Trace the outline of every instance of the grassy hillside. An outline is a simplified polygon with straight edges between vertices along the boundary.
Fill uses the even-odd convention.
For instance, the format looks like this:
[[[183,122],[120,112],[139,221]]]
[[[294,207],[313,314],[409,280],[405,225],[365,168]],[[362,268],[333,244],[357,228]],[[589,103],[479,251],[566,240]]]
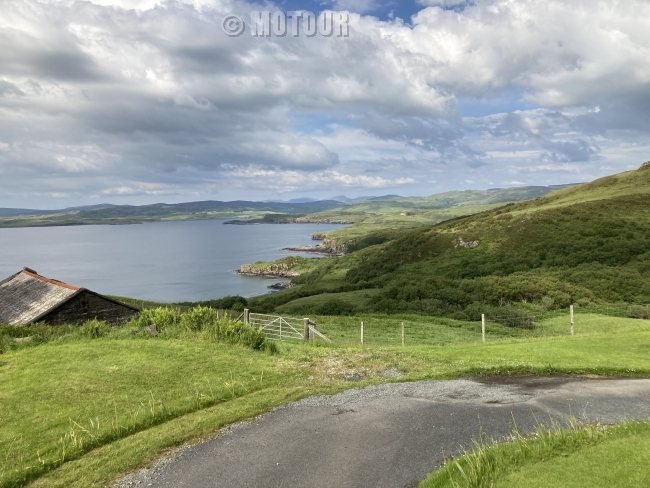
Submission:
[[[296,279],[294,289],[273,296],[256,299],[253,305],[266,310],[301,299],[300,305],[309,310],[311,297],[324,293],[343,310],[370,312],[395,313],[413,312],[473,319],[487,306],[501,306],[511,304],[564,307],[572,303],[611,302],[650,303],[650,170],[646,165],[638,170],[602,178],[591,183],[564,189],[526,202],[510,204],[467,217],[450,220],[434,226],[421,227],[393,239],[381,239],[381,233],[365,237],[366,245],[359,245],[343,258],[324,260],[317,269]],[[339,293],[356,292],[354,303]],[[362,298],[361,290],[374,290],[370,296]]]
[[[522,201],[533,199],[569,185],[562,186],[534,186],[488,190],[451,191],[426,197],[390,198],[381,198],[366,200],[305,216],[303,220],[313,222],[354,222],[352,226],[328,232],[326,237],[336,245],[352,242],[357,243],[371,236],[376,242],[378,238],[383,242],[390,240],[409,229],[436,224],[450,219],[486,211],[501,206],[505,203]]]
[[[288,401],[313,394],[330,394],[348,388],[389,381],[381,373],[394,367],[408,380],[499,374],[593,374],[647,377],[650,372],[650,358],[647,353],[647,321],[591,316],[579,317],[574,337],[567,335],[566,316],[563,324],[551,319],[539,327],[539,337],[523,337],[520,331],[499,327],[490,328],[488,344],[479,343],[479,333],[468,324],[403,317],[409,325],[406,347],[397,346],[399,334],[392,317],[360,316],[349,323],[332,318],[318,318],[319,326],[337,339],[333,345],[279,344],[278,355],[231,344],[233,336],[215,337],[215,323],[204,322],[206,309],[188,313],[169,324],[173,311],[153,311],[119,330],[96,324],[92,327],[0,327],[0,426],[0,487],[107,487],[118,475],[154,461],[161,452],[194,438],[210,435],[222,425],[256,415]],[[368,339],[365,349],[347,341],[358,332],[358,320],[366,320]],[[152,336],[143,328],[154,320],[163,332]],[[347,381],[350,375],[358,376],[361,381]]]

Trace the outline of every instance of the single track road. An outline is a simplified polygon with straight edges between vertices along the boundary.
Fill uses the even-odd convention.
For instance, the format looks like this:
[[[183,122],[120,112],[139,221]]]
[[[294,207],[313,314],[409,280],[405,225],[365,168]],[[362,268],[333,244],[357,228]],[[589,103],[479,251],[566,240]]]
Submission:
[[[629,420],[650,418],[650,379],[590,379],[570,377],[514,377],[470,380],[430,381],[385,384],[346,391],[330,397],[311,397],[275,410],[248,423],[244,422],[222,430],[221,435],[211,440],[185,448],[172,459],[164,459],[151,469],[144,469],[121,480],[114,486],[119,488],[149,486],[159,488],[281,488],[391,488],[414,487],[431,471],[442,464],[444,459],[472,446],[472,440],[483,434],[495,438],[505,438],[516,427],[522,433],[531,431],[537,423],[549,423],[550,418],[564,423],[571,415],[606,424]]]

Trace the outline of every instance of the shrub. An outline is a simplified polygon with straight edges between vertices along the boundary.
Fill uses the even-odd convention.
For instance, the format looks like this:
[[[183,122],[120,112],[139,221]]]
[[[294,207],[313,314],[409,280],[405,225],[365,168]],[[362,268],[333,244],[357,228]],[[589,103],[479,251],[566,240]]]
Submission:
[[[80,331],[82,335],[93,338],[97,338],[105,336],[111,332],[111,328],[106,322],[95,319],[86,321],[81,327]]]
[[[128,322],[128,325],[132,327],[143,328],[155,324],[158,330],[163,331],[165,328],[177,326],[180,322],[180,314],[172,309],[164,307],[158,307],[160,308],[142,310],[137,317]]]
[[[354,307],[349,303],[337,298],[331,298],[326,301],[322,304],[316,309],[316,314],[321,315],[331,316],[340,315],[352,315],[354,312]]]
[[[8,351],[12,348],[14,342],[12,338],[12,337],[5,333],[0,331],[0,354],[2,354]]]
[[[631,307],[628,314],[630,318],[641,319],[649,319],[650,317],[650,313],[646,307],[638,306],[635,306]]]
[[[203,307],[199,305],[182,314],[180,318],[180,325],[189,331],[199,331],[213,323],[217,320],[217,314],[214,309],[207,307]]]
[[[541,301],[541,305],[543,310],[551,310],[553,309],[555,304],[555,300],[552,298],[548,296],[544,296]]]
[[[227,318],[222,318],[212,322],[208,325],[204,327],[203,332],[208,339],[220,342],[226,342],[232,344],[240,344],[245,345],[255,350],[265,350],[269,352],[274,353],[278,351],[276,344],[268,340],[260,328],[254,328],[247,324]]]
[[[199,304],[206,306],[216,309],[226,309],[238,311],[242,311],[246,308],[248,304],[248,300],[241,296],[227,296],[220,299],[213,300],[202,302]]]
[[[277,345],[268,340],[261,330],[256,329],[245,323],[233,320],[227,317],[217,318],[217,311],[211,308],[199,305],[181,314],[172,309],[166,308],[149,309],[142,311],[138,317],[130,321],[128,325],[134,327],[143,328],[155,324],[160,331],[164,332],[163,336],[168,339],[182,336],[185,333],[201,332],[204,338],[219,342],[226,342],[232,344],[241,344],[256,350],[264,350],[273,353],[277,352]]]

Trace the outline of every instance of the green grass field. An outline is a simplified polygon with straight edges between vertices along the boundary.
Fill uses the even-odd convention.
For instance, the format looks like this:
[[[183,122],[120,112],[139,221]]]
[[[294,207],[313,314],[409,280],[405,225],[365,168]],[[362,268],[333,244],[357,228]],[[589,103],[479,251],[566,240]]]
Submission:
[[[549,427],[540,426],[532,436],[525,438],[514,432],[514,441],[498,444],[485,441],[476,443],[475,449],[455,459],[448,461],[444,467],[434,472],[420,484],[420,488],[477,488],[497,486],[502,487],[547,487],[551,486],[608,488],[617,487],[643,488],[650,485],[650,472],[647,468],[650,458],[650,422],[636,422],[607,427],[592,425],[582,426],[575,422],[566,429],[557,425]]]
[[[268,388],[281,388],[286,380],[275,371],[273,359],[267,354],[250,351],[240,347],[195,341],[171,341],[119,338],[54,342],[9,353],[0,357],[2,428],[0,434],[3,456],[0,478],[3,486],[20,486],[20,482],[53,469],[63,461],[74,460],[88,451],[154,426],[211,406],[228,402]]]
[[[588,374],[634,376],[650,376],[649,321],[580,314],[576,318],[576,336],[568,337],[566,319],[559,317],[549,320],[538,337],[516,337],[517,332],[502,327],[504,336],[490,329],[487,344],[480,343],[480,332],[461,324],[414,316],[403,317],[411,332],[405,348],[400,345],[399,321],[385,316],[345,317],[315,317],[320,329],[332,336],[335,344],[281,344],[278,355],[211,341],[199,331],[153,337],[131,334],[128,328],[112,331],[105,337],[93,339],[73,333],[55,337],[43,344],[20,342],[0,356],[0,424],[0,487],[30,486],[103,487],[117,476],[154,460],[160,452],[215,431],[224,424],[256,415],[292,399],[386,381],[380,374],[387,368],[397,368],[407,380],[498,374]],[[368,339],[364,348],[355,344],[360,318],[367,322]],[[351,373],[363,377],[361,383],[348,383],[344,378]]]
[[[481,321],[461,321],[448,318],[417,315],[402,315],[398,316],[369,314],[352,316],[330,316],[308,315],[317,325],[317,329],[333,341],[336,346],[360,346],[360,323],[364,321],[364,344],[368,346],[401,346],[401,324],[404,324],[405,345],[444,345],[482,342]],[[570,319],[568,311],[557,311],[534,322],[534,328],[509,327],[494,321],[488,316],[486,322],[486,342],[501,341],[505,339],[530,339],[548,337],[565,337],[570,335]],[[574,331],[576,336],[582,336],[602,333],[613,334],[625,332],[650,332],[650,322],[643,320],[608,316],[591,313],[576,313],[574,320]]]

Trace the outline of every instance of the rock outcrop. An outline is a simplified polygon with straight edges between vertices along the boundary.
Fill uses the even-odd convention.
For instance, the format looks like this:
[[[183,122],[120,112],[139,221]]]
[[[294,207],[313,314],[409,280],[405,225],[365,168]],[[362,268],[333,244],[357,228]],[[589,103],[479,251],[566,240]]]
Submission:
[[[470,249],[477,247],[480,243],[479,239],[475,241],[465,242],[462,238],[458,237],[453,241],[455,248],[461,247],[465,248]]]
[[[292,283],[293,282],[290,281],[286,282],[281,282],[275,283],[267,287],[269,289],[276,291],[280,291],[288,289],[292,287]]]
[[[295,271],[293,271],[289,265],[285,263],[273,263],[263,268],[258,267],[254,264],[242,265],[239,270],[235,271],[239,274],[249,276],[271,277],[278,278],[276,277],[285,278],[293,278],[300,275]]]
[[[311,246],[295,246],[283,248],[284,251],[300,252],[324,254],[336,256],[342,256],[347,252],[348,246],[354,243],[354,240],[347,241],[341,244],[335,240],[327,237],[324,237],[322,244]]]
[[[344,255],[348,250],[349,246],[355,243],[354,239],[343,242],[342,243],[330,238],[326,237],[323,241],[323,246],[329,249],[330,253],[337,255]]]

